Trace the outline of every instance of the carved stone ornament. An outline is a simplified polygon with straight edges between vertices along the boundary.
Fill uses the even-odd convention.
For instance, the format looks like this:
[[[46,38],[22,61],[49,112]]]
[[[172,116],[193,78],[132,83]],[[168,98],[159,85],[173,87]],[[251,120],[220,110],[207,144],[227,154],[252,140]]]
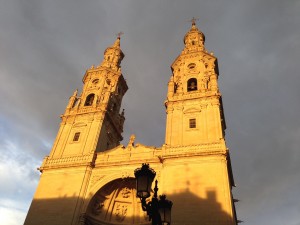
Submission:
[[[121,190],[121,194],[123,198],[129,198],[131,194],[131,190],[128,188],[126,187]]]
[[[123,222],[127,214],[128,206],[123,204],[120,204],[120,203],[116,205],[116,210],[115,214],[116,216],[116,220],[119,222]]]
[[[91,224],[142,224],[146,224],[142,221],[146,221],[145,213],[141,209],[140,201],[136,196],[136,188],[135,190],[136,182],[134,178],[124,179],[117,179],[112,181],[108,183],[98,190],[95,194],[91,199],[88,207],[86,211],[87,215],[87,222]]]

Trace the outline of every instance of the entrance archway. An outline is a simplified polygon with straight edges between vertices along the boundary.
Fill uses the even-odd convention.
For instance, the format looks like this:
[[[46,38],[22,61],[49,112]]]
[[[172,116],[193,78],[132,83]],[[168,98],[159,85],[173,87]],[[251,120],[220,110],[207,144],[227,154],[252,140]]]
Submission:
[[[131,178],[125,179],[117,179],[110,182],[105,185],[101,188],[96,193],[92,198],[88,206],[86,213],[86,224],[91,225],[101,225],[132,224],[146,225],[150,224],[147,217],[146,213],[142,211],[141,206],[140,200],[136,198],[135,179]]]

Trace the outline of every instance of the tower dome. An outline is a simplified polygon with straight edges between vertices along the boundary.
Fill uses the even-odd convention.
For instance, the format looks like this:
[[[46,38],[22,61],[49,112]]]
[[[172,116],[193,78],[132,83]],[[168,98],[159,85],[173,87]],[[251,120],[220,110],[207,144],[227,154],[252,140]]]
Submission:
[[[104,53],[104,55],[109,54],[115,53],[114,54],[120,59],[118,60],[122,60],[124,58],[124,54],[121,49],[120,46],[120,36],[118,36],[114,44],[106,49]]]
[[[119,70],[120,68],[120,64],[123,58],[124,58],[124,54],[121,49],[120,46],[120,35],[118,35],[118,37],[113,45],[107,48],[104,53],[104,60],[102,61],[101,66],[107,67],[112,69],[115,70]]]
[[[187,52],[194,51],[203,51],[204,49],[205,36],[204,35],[197,27],[195,21],[195,19],[193,19],[192,22],[192,26],[190,30],[188,31],[184,37],[185,50],[189,51]]]

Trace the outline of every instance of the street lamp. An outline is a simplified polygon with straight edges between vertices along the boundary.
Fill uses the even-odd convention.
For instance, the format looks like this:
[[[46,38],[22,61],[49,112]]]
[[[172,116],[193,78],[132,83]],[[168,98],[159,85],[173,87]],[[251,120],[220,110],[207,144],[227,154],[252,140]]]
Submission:
[[[139,197],[141,201],[143,211],[146,211],[149,217],[149,221],[152,220],[152,225],[171,225],[171,214],[172,202],[166,199],[166,195],[161,195],[158,201],[157,194],[158,189],[157,185],[158,181],[156,179],[155,183],[154,194],[151,201],[150,200],[147,204],[145,199],[150,197],[151,187],[156,173],[153,169],[148,166],[150,165],[144,163],[141,168],[137,168],[134,172],[136,179],[137,198]]]

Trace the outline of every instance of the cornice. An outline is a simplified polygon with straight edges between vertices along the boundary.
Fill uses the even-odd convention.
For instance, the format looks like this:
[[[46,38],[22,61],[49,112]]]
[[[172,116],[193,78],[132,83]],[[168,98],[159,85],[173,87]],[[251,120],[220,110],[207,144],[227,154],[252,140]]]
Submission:
[[[95,167],[117,166],[126,165],[131,165],[136,163],[140,163],[141,161],[149,163],[155,163],[159,162],[162,163],[166,159],[174,158],[191,157],[200,156],[223,155],[227,155],[228,151],[225,144],[225,140],[220,140],[219,142],[205,143],[197,145],[177,146],[170,146],[164,145],[160,148],[153,147],[149,147],[139,144],[135,146],[129,146],[126,148],[121,145],[115,148],[108,151],[97,153],[97,158],[95,162]]]
[[[83,166],[89,166],[93,167],[94,166],[94,162],[96,158],[97,155],[94,153],[90,153],[92,154],[82,155],[71,156],[59,158],[50,158],[49,156],[45,157],[42,164],[40,168],[37,169],[41,172],[42,172],[45,170],[52,169],[65,168]]]
[[[221,96],[222,95],[218,92],[212,91],[209,91],[205,92],[200,92],[190,93],[179,95],[180,94],[175,94],[171,97],[169,97],[167,101],[175,101],[188,100],[192,100],[201,98],[203,100],[209,100],[215,97],[217,97],[219,99]]]

